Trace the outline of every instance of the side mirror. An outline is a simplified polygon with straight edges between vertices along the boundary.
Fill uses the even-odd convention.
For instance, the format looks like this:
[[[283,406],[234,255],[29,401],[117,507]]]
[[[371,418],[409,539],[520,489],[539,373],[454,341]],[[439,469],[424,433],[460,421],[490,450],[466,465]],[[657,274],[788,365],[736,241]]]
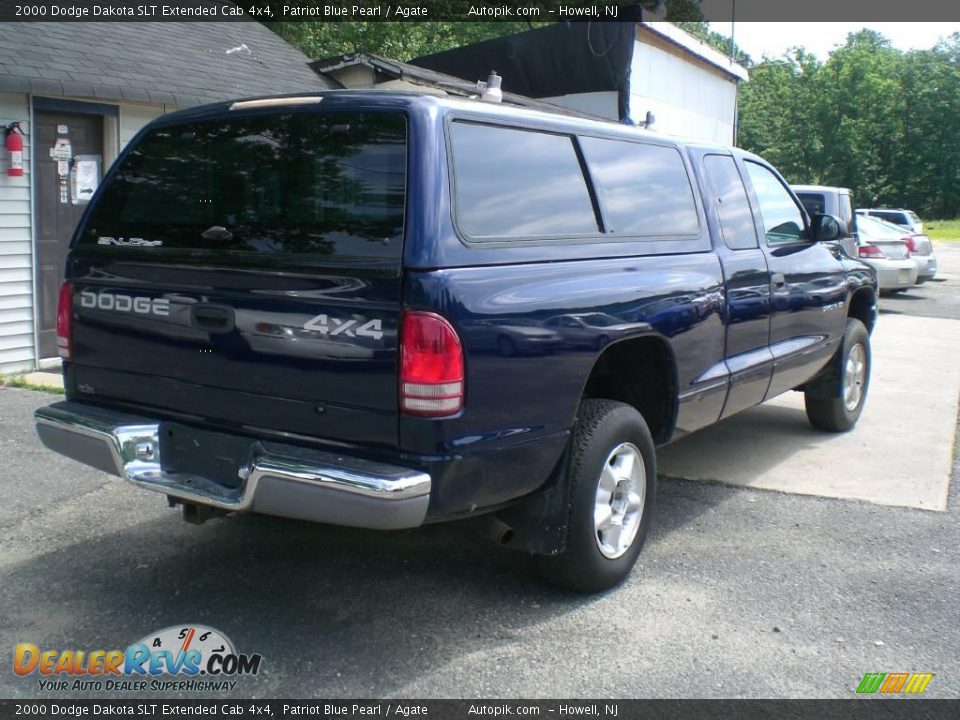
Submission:
[[[839,239],[842,235],[842,226],[840,221],[835,217],[831,215],[814,215],[811,219],[811,233],[813,241],[818,242],[827,242]]]

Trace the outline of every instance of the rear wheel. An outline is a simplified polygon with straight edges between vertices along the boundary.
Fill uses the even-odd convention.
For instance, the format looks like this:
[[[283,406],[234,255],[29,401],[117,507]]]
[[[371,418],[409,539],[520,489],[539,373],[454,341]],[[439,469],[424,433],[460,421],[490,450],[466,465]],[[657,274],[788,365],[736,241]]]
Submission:
[[[643,417],[632,407],[623,403],[605,400],[583,400],[573,434],[568,475],[569,516],[565,551],[558,555],[538,558],[540,572],[548,580],[565,588],[585,592],[595,592],[605,590],[619,583],[628,575],[638,556],[649,527],[656,487],[656,463],[653,439]]]
[[[863,323],[849,317],[841,346],[822,378],[810,385],[805,394],[805,405],[808,418],[814,427],[831,432],[843,432],[851,429],[856,423],[864,407],[870,378],[871,356],[869,333]]]

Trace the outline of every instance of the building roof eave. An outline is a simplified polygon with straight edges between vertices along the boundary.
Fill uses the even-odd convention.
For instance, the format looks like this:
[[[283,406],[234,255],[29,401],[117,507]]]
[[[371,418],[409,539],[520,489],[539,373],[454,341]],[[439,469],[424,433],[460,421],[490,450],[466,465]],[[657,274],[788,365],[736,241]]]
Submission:
[[[672,23],[663,21],[642,21],[637,24],[647,30],[661,37],[739,81],[747,81],[749,77],[748,70],[717,50],[696,38]]]

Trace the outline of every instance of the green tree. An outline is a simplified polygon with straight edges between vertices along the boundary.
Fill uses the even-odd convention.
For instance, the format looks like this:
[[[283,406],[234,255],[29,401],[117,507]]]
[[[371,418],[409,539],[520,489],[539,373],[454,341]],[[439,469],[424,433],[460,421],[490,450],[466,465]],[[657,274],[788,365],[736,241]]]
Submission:
[[[777,167],[793,182],[822,182],[824,175],[821,131],[815,111],[822,66],[814,56],[801,49],[791,49],[782,60],[768,60],[751,68],[749,81],[741,86],[738,111],[738,142],[744,148],[762,155]]]
[[[909,52],[902,60],[899,79],[901,98],[900,116],[901,140],[897,147],[895,174],[891,182],[896,191],[891,203],[917,209],[931,217],[952,217],[960,213],[960,35],[955,34],[932,49]]]
[[[506,22],[343,22],[280,22],[267,24],[271,29],[311,58],[317,59],[356,52],[365,52],[402,61],[472,43],[522,32],[546,23]]]
[[[822,64],[800,48],[788,52],[782,61],[767,61],[751,67],[749,82],[741,86],[738,141],[746,149],[759,153],[778,166],[790,182],[829,184],[852,188],[857,206],[906,206],[928,217],[953,217],[960,214],[960,34],[955,34],[929,50],[897,51],[880,33],[866,30],[851,34]]]
[[[895,159],[899,155],[903,131],[901,120],[902,95],[898,78],[901,53],[893,48],[885,37],[872,30],[864,30],[849,35],[845,44],[833,51],[821,70],[815,105],[823,151],[818,174],[823,182],[852,188],[857,203],[861,205],[876,205],[897,195],[893,183]]]

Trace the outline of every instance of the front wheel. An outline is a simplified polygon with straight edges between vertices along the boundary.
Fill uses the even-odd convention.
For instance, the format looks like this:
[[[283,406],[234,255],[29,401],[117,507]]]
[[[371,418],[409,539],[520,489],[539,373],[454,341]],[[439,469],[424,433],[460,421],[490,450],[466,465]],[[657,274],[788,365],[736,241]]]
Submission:
[[[623,403],[606,400],[583,400],[572,439],[568,478],[569,513],[566,549],[559,555],[538,558],[540,572],[548,580],[562,587],[583,592],[598,592],[616,585],[627,576],[635,563],[649,528],[656,487],[656,460],[652,436],[642,416],[632,407]]]
[[[848,318],[842,344],[823,377],[810,385],[805,393],[805,405],[808,419],[815,428],[831,432],[845,432],[854,427],[862,412],[865,402],[870,379],[871,361],[870,337],[866,327],[859,320]]]

